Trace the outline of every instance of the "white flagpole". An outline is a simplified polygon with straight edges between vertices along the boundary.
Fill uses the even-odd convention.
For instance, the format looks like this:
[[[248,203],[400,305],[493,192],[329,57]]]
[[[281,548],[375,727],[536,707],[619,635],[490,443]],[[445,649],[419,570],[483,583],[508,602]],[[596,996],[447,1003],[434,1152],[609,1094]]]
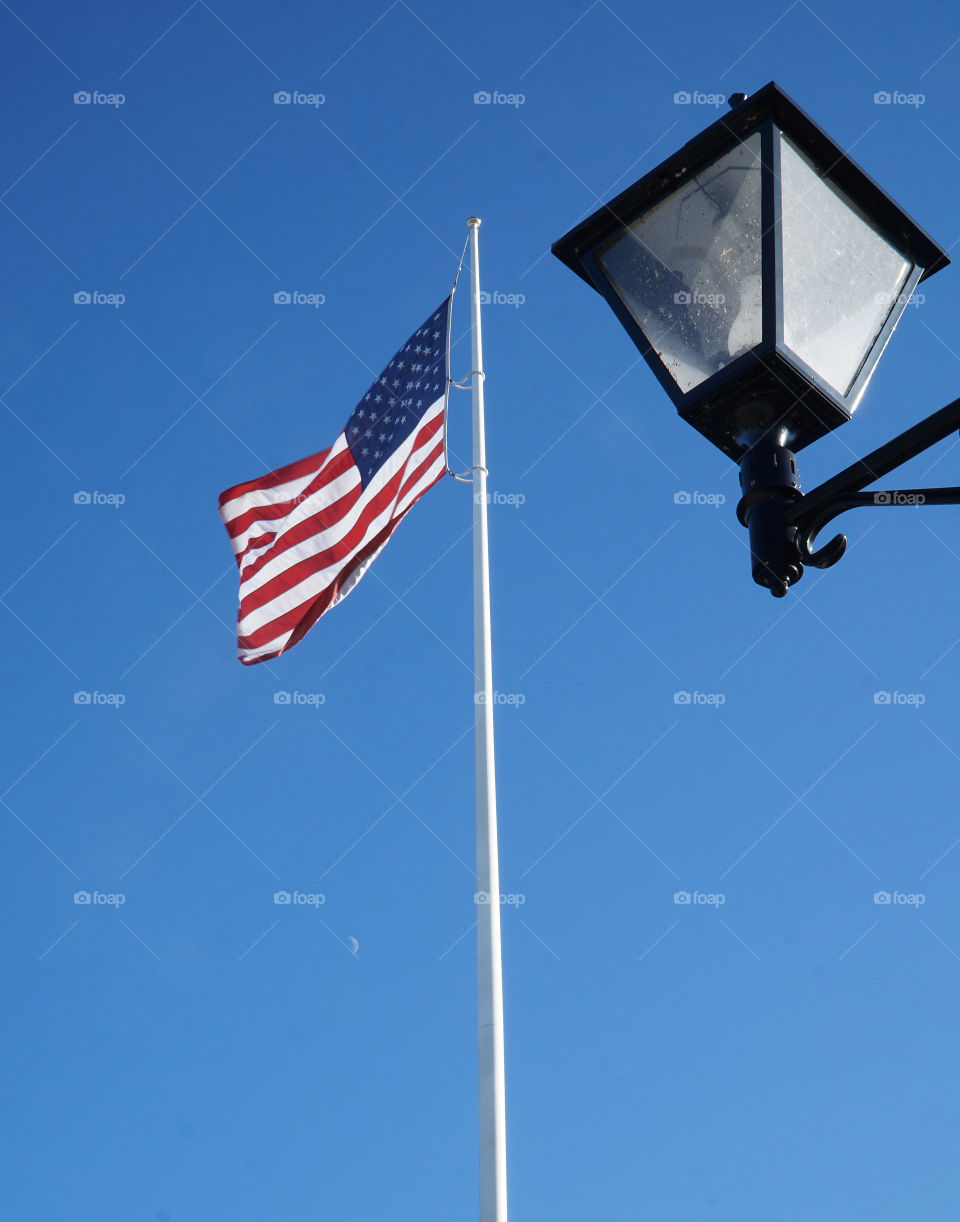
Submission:
[[[479,1180],[480,1222],[507,1222],[505,1092],[499,877],[495,782],[492,677],[484,413],[484,382],[481,331],[478,238],[479,218],[469,219],[472,262],[471,297],[472,337],[473,475],[474,504],[473,523],[474,565],[476,827],[477,831],[477,896],[479,1127]]]

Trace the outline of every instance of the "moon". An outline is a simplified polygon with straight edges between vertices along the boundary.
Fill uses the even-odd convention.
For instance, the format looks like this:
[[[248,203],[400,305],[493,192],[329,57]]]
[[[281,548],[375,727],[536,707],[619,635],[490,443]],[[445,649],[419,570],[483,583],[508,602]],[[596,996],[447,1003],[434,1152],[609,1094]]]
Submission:
[[[350,936],[347,940],[349,952],[355,956],[358,954],[359,945],[358,940],[354,937]]]

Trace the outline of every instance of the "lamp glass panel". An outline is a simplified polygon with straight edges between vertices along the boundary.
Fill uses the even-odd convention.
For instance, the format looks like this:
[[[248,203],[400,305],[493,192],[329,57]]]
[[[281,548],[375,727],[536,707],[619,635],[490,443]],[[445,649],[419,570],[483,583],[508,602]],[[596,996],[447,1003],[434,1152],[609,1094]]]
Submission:
[[[877,230],[842,192],[820,176],[810,161],[781,132],[780,137],[783,286],[783,336],[785,344],[838,393],[846,395],[892,310],[901,313],[906,303],[900,294],[913,266]]]
[[[596,255],[600,267],[679,387],[685,394],[762,340],[761,180],[760,136],[757,132],[689,180],[663,201],[609,239]]]

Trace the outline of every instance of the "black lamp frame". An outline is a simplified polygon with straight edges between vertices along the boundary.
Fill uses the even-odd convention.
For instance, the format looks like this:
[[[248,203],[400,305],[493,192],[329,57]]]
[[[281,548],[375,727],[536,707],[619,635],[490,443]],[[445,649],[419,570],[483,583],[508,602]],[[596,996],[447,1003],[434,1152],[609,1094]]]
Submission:
[[[841,534],[814,551],[816,536],[833,517],[854,508],[960,504],[960,487],[863,491],[865,487],[960,429],[959,398],[805,495],[801,493],[794,452],[850,419],[852,410],[903,310],[894,304],[847,391],[841,395],[784,345],[782,285],[782,231],[778,192],[780,174],[778,130],[788,136],[824,180],[834,185],[913,266],[900,292],[906,298],[920,282],[950,263],[947,254],[773,81],[749,97],[734,94],[730,111],[639,181],[582,222],[552,246],[553,252],[605,298],[684,418],[739,464],[742,495],[736,514],[749,531],[754,580],[780,598],[802,575],[805,564],[827,569],[843,556],[847,539]],[[607,243],[729,151],[758,131],[761,139],[762,331],[760,344],[686,393],[679,387],[602,270],[598,258]]]
[[[844,193],[860,212],[913,266],[899,293],[904,302],[919,282],[950,263],[947,255],[774,81],[741,102],[657,167],[553,244],[553,252],[604,297],[684,418],[738,463],[757,434],[779,427],[787,429],[794,452],[849,420],[857,401],[904,307],[893,301],[884,323],[845,393],[839,393],[784,344],[782,227],[779,204],[780,158],[779,129],[811,161],[820,176]],[[686,393],[677,384],[601,268],[598,258],[607,244],[632,223],[756,132],[761,139],[762,342]]]

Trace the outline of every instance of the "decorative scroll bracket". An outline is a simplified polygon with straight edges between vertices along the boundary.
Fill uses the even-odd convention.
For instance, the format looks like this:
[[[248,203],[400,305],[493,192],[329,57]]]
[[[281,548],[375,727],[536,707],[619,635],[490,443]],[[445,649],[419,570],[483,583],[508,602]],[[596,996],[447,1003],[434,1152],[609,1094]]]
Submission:
[[[754,580],[780,598],[801,577],[804,564],[824,569],[838,562],[846,549],[846,537],[841,533],[814,551],[817,534],[834,518],[853,508],[960,504],[960,487],[901,489],[867,492],[863,489],[960,429],[960,398],[909,429],[805,495],[800,492],[793,452],[767,434],[748,450],[741,463],[741,483],[744,495],[737,507],[738,518],[750,531]]]

